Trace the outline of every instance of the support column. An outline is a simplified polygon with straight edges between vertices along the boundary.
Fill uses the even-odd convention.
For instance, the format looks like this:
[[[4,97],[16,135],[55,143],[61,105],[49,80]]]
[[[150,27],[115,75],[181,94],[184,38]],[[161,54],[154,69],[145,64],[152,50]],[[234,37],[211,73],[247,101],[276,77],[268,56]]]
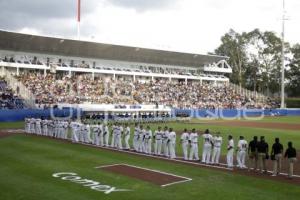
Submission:
[[[133,80],[135,83],[136,79],[136,76],[134,74],[133,76]]]
[[[48,76],[47,75],[47,69],[45,67],[44,72],[44,77]]]
[[[187,85],[187,77],[185,80],[185,85]]]
[[[116,74],[113,74],[113,80],[117,79],[116,78]]]
[[[19,67],[17,67],[17,76],[19,76]]]
[[[69,74],[70,79],[72,77],[72,73],[70,69]]]
[[[3,65],[1,68],[1,75],[4,76],[5,74],[5,69]]]
[[[92,73],[92,78],[93,82],[95,78],[95,73],[93,71]]]

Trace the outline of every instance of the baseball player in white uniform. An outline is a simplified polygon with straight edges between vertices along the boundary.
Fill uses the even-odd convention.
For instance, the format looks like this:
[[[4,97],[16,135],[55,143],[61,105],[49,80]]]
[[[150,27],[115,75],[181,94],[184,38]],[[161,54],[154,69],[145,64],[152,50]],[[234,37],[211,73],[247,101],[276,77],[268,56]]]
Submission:
[[[144,130],[142,125],[141,124],[140,128],[138,140],[138,152],[144,152],[144,142],[145,130]]]
[[[64,122],[62,121],[58,121],[58,128],[59,126],[58,131],[58,137],[62,139],[64,139],[65,135],[64,137]]]
[[[131,149],[130,148],[129,142],[130,138],[130,128],[128,124],[126,124],[126,127],[124,133],[125,148],[127,150]]]
[[[162,138],[163,134],[161,128],[162,127],[158,127],[158,129],[159,130],[155,131],[154,136],[155,139],[154,152],[155,155],[161,155],[162,142]]]
[[[194,160],[194,159],[198,161],[199,160],[198,151],[198,135],[195,130],[196,129],[193,129],[190,135],[190,139],[189,140],[191,144],[191,148],[190,153],[189,160]]]
[[[175,159],[176,157],[176,149],[175,151],[176,145],[176,134],[173,130],[173,128],[170,128],[169,131],[168,139],[169,141],[169,147],[170,157],[171,159]]]
[[[107,147],[109,146],[109,128],[106,122],[105,121],[103,128],[103,134],[104,142],[104,146]]]
[[[169,143],[168,145],[169,141],[169,134],[168,127],[166,127],[164,128],[163,137],[163,152],[165,157],[169,157]]]
[[[210,160],[212,147],[212,143],[213,137],[210,133],[208,129],[207,129],[203,135],[202,136],[204,140],[203,147],[202,159],[202,163],[210,164]]]
[[[233,162],[234,146],[234,141],[232,136],[230,135],[228,136],[228,140],[227,151],[228,149],[227,156],[227,164],[228,168],[233,168]]]
[[[71,130],[71,134],[72,134],[71,138],[72,142],[76,143],[77,142],[79,141],[78,136],[78,130],[79,124],[77,122],[73,121],[70,123]]]
[[[38,135],[42,135],[41,123],[41,119],[36,119],[35,121],[36,125],[35,129],[36,127],[36,134]]]
[[[120,123],[118,127],[117,125],[116,134],[116,144],[118,149],[123,149],[122,144],[123,127]]]
[[[116,132],[117,126],[116,125],[112,125],[111,138],[112,138],[111,141],[111,147],[116,147],[115,139],[116,137]]]
[[[30,133],[30,126],[29,119],[27,118],[24,119],[25,123],[25,133],[28,133],[26,134]]]
[[[188,160],[188,149],[190,136],[187,130],[188,129],[184,129],[184,131],[181,136],[181,142],[183,153],[183,158],[184,160]]]
[[[220,132],[216,132],[218,133],[214,136],[213,141],[213,153],[212,157],[211,164],[219,164],[219,162],[221,151],[222,141],[222,137],[220,136]]]
[[[137,123],[135,125],[134,132],[133,143],[133,147],[135,151],[138,151],[139,145],[139,135],[140,129]]]
[[[83,125],[84,128],[83,129],[83,138],[85,143],[90,143],[91,142],[90,133],[90,125],[88,124]]]
[[[237,151],[237,157],[238,167],[242,169],[242,168],[246,168],[245,162],[246,158],[246,154],[248,145],[247,141],[245,140],[243,136],[240,136],[240,140],[239,140],[237,148],[238,148]]]
[[[69,122],[67,121],[63,121],[63,139],[68,139],[68,134],[69,126]]]
[[[92,126],[93,140],[92,144],[93,143],[95,145],[99,146],[100,144],[100,129],[99,125],[96,124]]]
[[[29,122],[30,126],[29,124],[30,128],[30,133],[33,134],[35,133],[35,120],[36,119],[32,118],[28,120],[30,121]]]
[[[45,119],[41,121],[42,129],[42,135],[47,136],[48,134],[47,124],[47,120]]]
[[[79,136],[79,140],[80,142],[84,142],[84,131],[85,125],[82,123],[80,123],[80,129]]]
[[[145,147],[144,151],[145,149],[144,153],[148,154],[152,154],[152,129],[151,131],[150,126],[147,126],[147,130],[146,130],[144,138],[145,143]]]
[[[99,134],[99,144],[100,146],[104,146],[105,141],[104,140],[104,127],[102,123],[98,123],[99,132],[98,136]]]

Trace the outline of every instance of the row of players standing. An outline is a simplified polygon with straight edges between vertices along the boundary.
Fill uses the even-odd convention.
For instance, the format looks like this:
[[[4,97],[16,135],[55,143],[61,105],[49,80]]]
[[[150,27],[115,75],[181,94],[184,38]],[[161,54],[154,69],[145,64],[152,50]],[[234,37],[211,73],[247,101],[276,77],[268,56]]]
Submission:
[[[29,119],[25,119],[25,132],[40,135],[49,136],[62,139],[69,139],[68,134],[69,127],[71,130],[71,138],[72,142],[90,143],[99,146],[110,147],[127,150],[131,149],[130,140],[131,134],[131,130],[128,124],[123,125],[119,123],[112,124],[110,129],[108,123],[100,123],[91,125],[87,123],[83,123],[74,121],[72,122],[57,120],[44,120],[31,118]],[[152,154],[160,156],[164,156],[172,159],[176,159],[176,134],[172,128],[164,127],[164,130],[160,127],[155,131],[153,133],[149,126],[144,127],[143,125],[135,124],[133,133],[132,146],[134,151],[148,154]],[[214,138],[207,129],[204,135],[203,133],[204,142],[202,160],[202,162],[209,164],[218,164],[221,152],[222,138],[219,133]],[[183,154],[183,160],[199,160],[198,151],[199,151],[198,147],[199,135],[194,128],[190,133],[185,129],[180,138]],[[211,161],[211,152],[213,152]]]
[[[122,125],[121,123],[117,123],[111,124],[111,130],[109,124],[105,123],[101,123],[90,125],[88,123],[72,122],[57,120],[44,120],[30,118],[32,119],[25,119],[25,129],[27,133],[48,136],[63,139],[71,139],[72,142],[91,143],[98,146],[110,147],[120,149],[131,150],[130,142],[131,132],[129,124]],[[133,151],[167,157],[172,159],[176,159],[176,134],[172,128],[164,127],[164,130],[160,127],[152,133],[150,126],[146,126],[135,124],[132,141]],[[236,148],[237,153],[236,158],[239,168],[246,168],[245,162],[248,154],[250,163],[257,170],[258,164],[261,171],[266,171],[266,160],[268,156],[269,147],[262,136],[259,142],[256,136],[249,144],[241,135]],[[218,132],[213,136],[208,129],[202,135],[203,141],[202,162],[208,164],[219,164],[223,139]],[[180,142],[183,153],[183,160],[199,160],[198,149],[199,135],[194,128],[190,132],[185,128],[180,137]],[[272,154],[275,158],[274,165],[274,171],[273,175],[277,175],[281,169],[281,159],[280,154],[284,153],[282,147],[278,148],[279,138],[272,147]],[[231,168],[234,166],[234,153],[235,147],[233,137],[229,134],[227,146],[227,166]],[[293,163],[295,162],[296,152],[290,143],[288,148],[293,150],[290,156],[288,155],[291,174],[293,170]],[[71,128],[71,138],[68,137],[69,128]],[[151,149],[154,145],[154,151]]]

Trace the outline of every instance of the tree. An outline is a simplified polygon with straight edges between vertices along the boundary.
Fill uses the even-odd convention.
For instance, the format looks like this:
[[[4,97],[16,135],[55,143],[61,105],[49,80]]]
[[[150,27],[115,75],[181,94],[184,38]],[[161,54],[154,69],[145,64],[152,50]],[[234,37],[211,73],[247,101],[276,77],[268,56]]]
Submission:
[[[289,69],[286,74],[288,79],[287,90],[289,96],[295,97],[299,97],[300,95],[300,44],[297,44],[291,48],[292,56],[291,60],[290,58]]]
[[[248,41],[247,52],[248,50],[247,56],[250,57],[248,61],[257,63],[259,71],[257,71],[261,77],[262,83],[261,87],[265,89],[268,96],[269,95],[279,91],[280,87],[280,81],[281,59],[281,50],[282,46],[281,39],[277,37],[275,33],[267,31],[262,33],[259,29],[255,29],[247,34]]]
[[[241,34],[238,33],[231,29],[229,32],[224,35],[221,39],[222,43],[215,51],[216,54],[227,56],[229,57],[228,63],[232,66],[233,70],[233,72],[230,78],[233,83],[238,84],[241,86],[244,85],[244,80],[245,66],[247,62],[246,52],[245,47],[246,49],[246,42],[245,33]]]

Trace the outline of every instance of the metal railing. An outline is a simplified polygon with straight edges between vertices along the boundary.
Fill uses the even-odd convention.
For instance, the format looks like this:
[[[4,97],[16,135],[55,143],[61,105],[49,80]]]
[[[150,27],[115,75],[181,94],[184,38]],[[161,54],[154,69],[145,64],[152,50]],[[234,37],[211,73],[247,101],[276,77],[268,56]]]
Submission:
[[[252,99],[256,99],[258,101],[262,103],[266,103],[265,102],[268,98],[268,97],[262,94],[257,92],[258,91],[251,91],[247,89],[241,87],[241,86],[231,83],[229,83],[229,86],[234,90],[240,94],[247,97]]]

